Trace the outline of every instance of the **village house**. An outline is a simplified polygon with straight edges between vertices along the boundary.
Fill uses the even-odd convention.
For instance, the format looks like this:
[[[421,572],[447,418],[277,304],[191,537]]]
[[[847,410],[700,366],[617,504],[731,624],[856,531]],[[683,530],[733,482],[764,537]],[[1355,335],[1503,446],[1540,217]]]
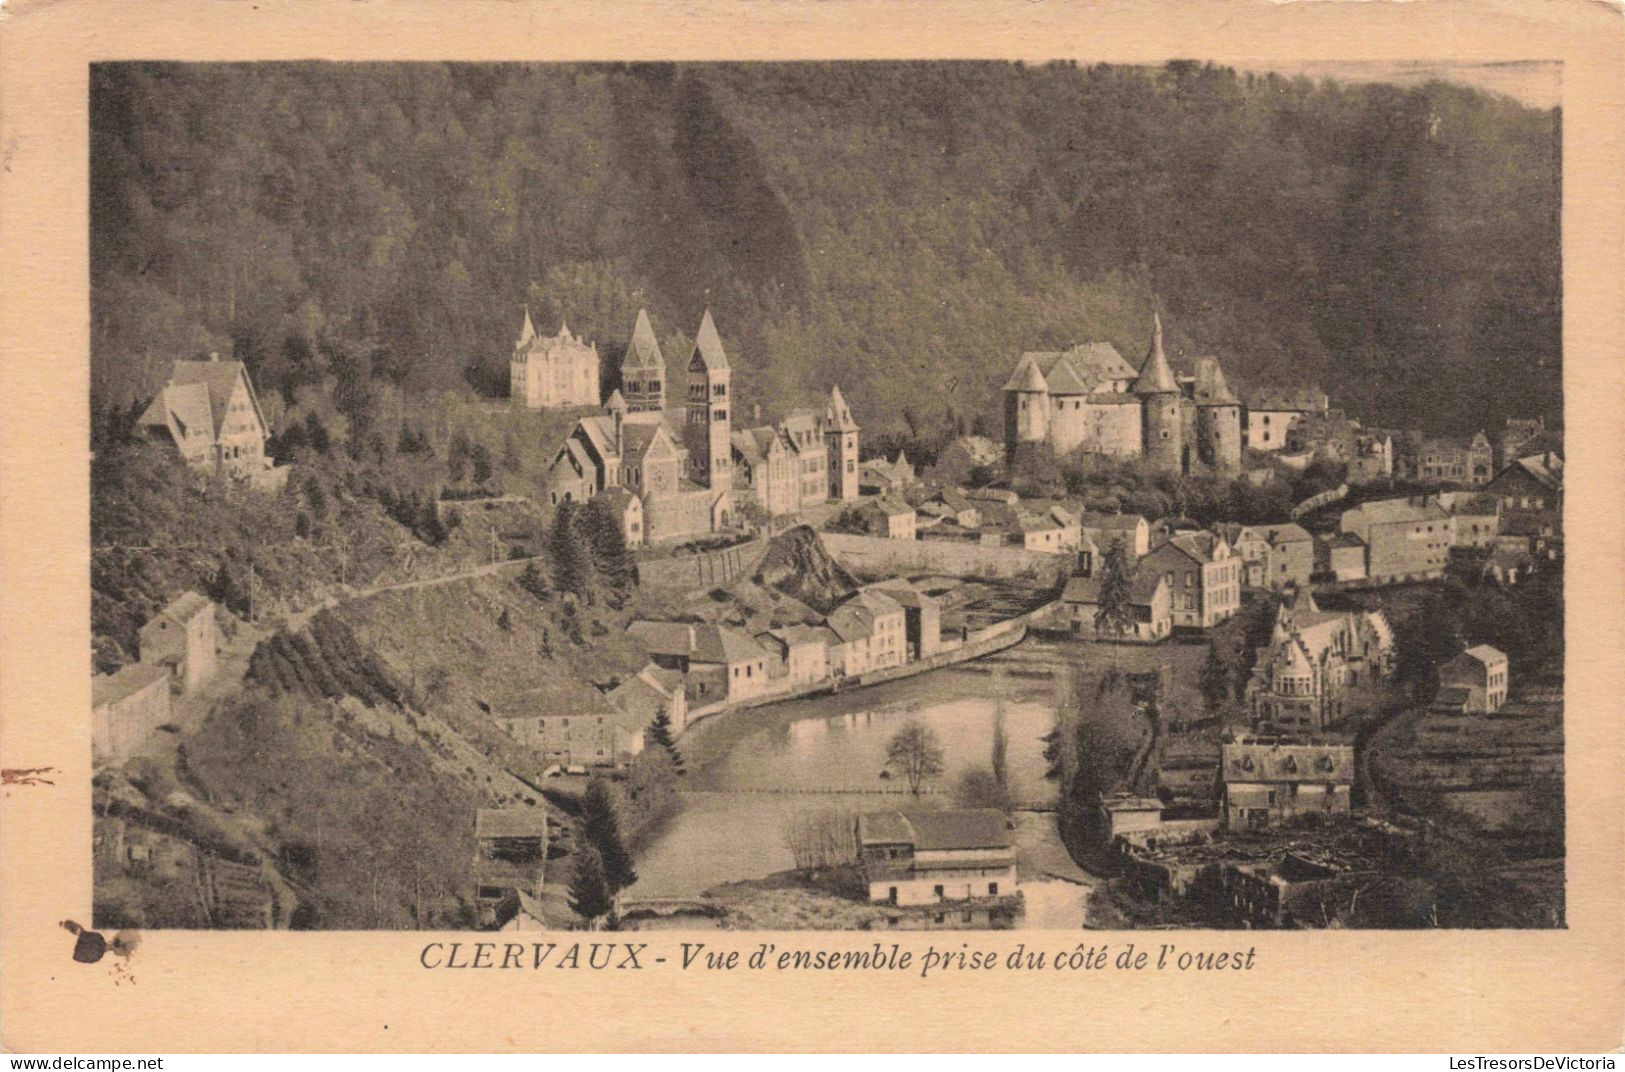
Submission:
[[[956,487],[946,487],[919,508],[919,513],[942,519],[966,530],[975,530],[981,523],[981,511],[979,505],[965,494],[963,489]]]
[[[599,703],[591,710],[531,712],[520,714],[496,714],[494,720],[510,737],[530,751],[544,766],[556,764],[561,767],[621,767],[636,756],[644,746],[644,729],[653,716],[643,721],[640,712],[631,712],[609,703]]]
[[[1276,452],[1288,448],[1288,437],[1294,426],[1307,415],[1327,413],[1330,399],[1316,387],[1291,388],[1264,388],[1254,392],[1247,400],[1244,431],[1245,445],[1250,450],[1262,452]]]
[[[548,823],[546,809],[539,807],[479,808],[475,821],[474,899],[481,927],[496,927],[499,908],[512,891],[519,891],[533,898],[541,897],[545,874],[548,839]]]
[[[1208,356],[1195,359],[1194,374],[1176,378],[1164,353],[1160,316],[1154,316],[1151,345],[1138,373],[1109,342],[1090,342],[1063,352],[1024,352],[1004,386],[1006,462],[1012,465],[1023,449],[1042,443],[1060,457],[1077,451],[1114,457],[1142,457],[1161,471],[1186,473],[1199,464],[1217,472],[1232,473],[1239,469],[1242,448],[1241,405],[1226,383],[1218,361]]]
[[[265,482],[271,478],[273,463],[264,449],[269,430],[245,365],[237,361],[223,361],[213,352],[207,361],[176,360],[168,380],[139,418],[136,425],[146,436],[173,444],[187,465],[197,471]]]
[[[1132,562],[1148,553],[1150,549],[1150,526],[1146,518],[1133,514],[1112,514],[1093,512],[1084,512],[1081,517],[1081,533],[1090,540],[1103,555],[1113,543],[1121,539],[1128,559]]]
[[[646,535],[643,514],[643,502],[637,495],[625,487],[612,487],[600,492],[596,498],[604,501],[622,533],[627,547],[633,549],[643,546]]]
[[[1466,692],[1464,713],[1487,714],[1497,712],[1506,702],[1509,686],[1509,661],[1505,654],[1492,646],[1482,644],[1471,647],[1440,666],[1438,673],[1441,692],[1452,689],[1460,689]]]
[[[1168,586],[1173,626],[1177,630],[1202,630],[1221,623],[1234,615],[1240,606],[1241,577],[1240,563],[1222,537],[1209,532],[1182,532],[1154,547],[1138,564],[1139,569],[1161,574]]]
[[[1486,435],[1481,430],[1466,442],[1442,438],[1424,438],[1419,445],[1404,452],[1401,460],[1405,478],[1427,483],[1451,483],[1478,486],[1488,483],[1493,474],[1493,449]]]
[[[1130,619],[1121,633],[1097,626],[1097,616],[1101,608],[1101,577],[1098,569],[1090,576],[1075,576],[1068,579],[1061,595],[1063,621],[1074,635],[1094,639],[1146,643],[1156,643],[1171,635],[1173,626],[1169,588],[1163,573],[1153,570],[1135,570],[1130,578],[1129,591]]]
[[[596,345],[590,345],[578,338],[561,322],[559,333],[551,337],[541,337],[534,327],[527,308],[510,360],[510,398],[531,410],[597,406],[600,402],[600,363]]]
[[[884,457],[871,459],[861,463],[859,490],[863,495],[899,495],[917,483],[915,470],[903,452],[899,451],[895,459],[888,462]]]
[[[783,665],[789,688],[794,689],[815,685],[830,675],[828,645],[826,631],[817,627],[801,625],[794,625],[770,629],[757,635],[756,640],[766,650],[772,651]]]
[[[138,636],[141,662],[167,666],[177,691],[188,694],[213,675],[217,654],[217,631],[214,603],[194,591],[188,591],[175,599],[141,628]]]
[[[1005,815],[994,809],[948,809],[905,813],[893,810],[863,814],[856,820],[856,841],[871,902],[913,906],[1013,897],[1018,891],[1016,863]]]
[[[627,628],[628,636],[638,643],[656,666],[685,674],[689,670],[691,654],[695,646],[695,625],[683,623],[642,619],[633,621]]]
[[[136,753],[158,728],[171,721],[170,674],[166,667],[151,663],[134,663],[123,666],[112,675],[94,675],[92,681],[92,760],[95,765],[122,763]]]
[[[868,590],[882,593],[901,607],[904,615],[905,645],[904,662],[928,658],[941,650],[941,600],[922,592],[911,582],[904,578],[894,578],[868,586]]]
[[[1241,563],[1244,587],[1278,589],[1289,584],[1306,587],[1315,568],[1314,539],[1310,533],[1295,523],[1246,526],[1233,524],[1216,526],[1215,530],[1230,544]]]
[[[1518,458],[1510,463],[1487,484],[1483,490],[1500,498],[1504,511],[1562,511],[1562,495],[1563,459],[1561,455],[1549,453]]]
[[[722,701],[733,702],[751,699],[767,694],[772,689],[767,668],[768,653],[748,634],[733,626],[697,625],[694,629],[694,644],[689,656],[688,684],[691,703],[697,699],[705,703]]]
[[[1377,683],[1387,678],[1393,669],[1394,647],[1392,629],[1381,611],[1321,611],[1308,588],[1288,591],[1277,613],[1269,644],[1259,650],[1245,695],[1256,727],[1299,733],[1318,733],[1345,717],[1345,700],[1351,687]]]
[[[1498,473],[1519,458],[1542,451],[1542,443],[1547,439],[1544,418],[1539,416],[1531,418],[1506,418],[1505,425],[1497,446],[1496,460]]]
[[[1357,452],[1360,429],[1359,423],[1349,418],[1342,408],[1328,408],[1304,413],[1290,425],[1286,434],[1285,452],[1306,455],[1311,459],[1346,464]]]
[[[1392,479],[1394,474],[1394,445],[1392,436],[1384,432],[1375,431],[1358,433],[1355,438],[1353,451],[1347,460],[1346,482],[1354,486],[1384,482]]]
[[[1366,567],[1368,579],[1384,581],[1428,579],[1442,574],[1455,539],[1453,519],[1434,499],[1410,497],[1368,502],[1340,514],[1339,530],[1357,536],[1368,548]]]
[[[856,606],[865,609],[873,622],[867,650],[867,670],[879,670],[903,665],[908,651],[906,614],[903,605],[889,593],[876,587],[868,587],[859,590],[831,615],[832,627],[835,618],[844,608]]]
[[[1495,546],[1500,526],[1500,500],[1490,492],[1440,492],[1433,499],[1453,518],[1452,548],[1486,549]]]
[[[1270,738],[1245,738],[1221,747],[1221,776],[1223,787],[1223,811],[1225,826],[1232,831],[1264,829],[1301,814],[1346,814],[1350,808],[1350,796],[1354,778],[1354,748],[1349,745],[1281,742]]]
[[[1329,577],[1336,582],[1356,582],[1365,580],[1367,576],[1367,548],[1362,540],[1351,533],[1339,532],[1316,538],[1316,574]]]
[[[639,753],[647,740],[643,727],[650,725],[663,713],[669,721],[670,731],[674,736],[681,733],[687,724],[687,706],[684,673],[650,663],[607,693],[607,700],[629,718],[617,721],[615,746],[618,760],[623,753],[628,759]]]
[[[904,501],[890,496],[883,496],[876,499],[867,500],[859,507],[866,528],[870,535],[899,540],[913,540],[917,538],[917,512]]]

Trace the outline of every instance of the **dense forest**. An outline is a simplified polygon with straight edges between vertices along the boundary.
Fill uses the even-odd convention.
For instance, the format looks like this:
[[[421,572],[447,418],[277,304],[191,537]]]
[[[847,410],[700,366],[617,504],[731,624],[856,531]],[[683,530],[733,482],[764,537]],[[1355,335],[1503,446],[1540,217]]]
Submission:
[[[1181,61],[1160,68],[962,63],[563,66],[426,64],[96,65],[91,78],[93,401],[99,411],[151,395],[173,358],[216,350],[246,359],[280,426],[340,390],[500,395],[522,308],[597,340],[611,383],[638,305],[647,305],[674,364],[708,303],[734,356],[739,393],[771,416],[840,382],[861,421],[877,433],[959,424],[998,429],[997,388],[1021,351],[1105,338],[1133,359],[1144,351],[1151,308],[1162,308],[1172,353],[1217,353],[1241,385],[1317,380],[1367,422],[1465,433],[1517,411],[1560,420],[1559,113],[1440,82],[1412,89],[1282,78]]]

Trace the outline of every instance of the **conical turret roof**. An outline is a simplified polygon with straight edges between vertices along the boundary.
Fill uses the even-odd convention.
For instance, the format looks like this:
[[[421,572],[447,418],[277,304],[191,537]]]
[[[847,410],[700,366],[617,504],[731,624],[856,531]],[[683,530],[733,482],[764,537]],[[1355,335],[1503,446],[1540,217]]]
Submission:
[[[1153,336],[1149,351],[1133,387],[1134,393],[1144,395],[1178,393],[1178,388],[1163,350],[1160,315],[1154,314]]]
[[[696,335],[693,354],[689,363],[689,368],[694,369],[697,363],[706,369],[715,371],[726,370],[730,368],[722,343],[716,329],[708,307],[704,313]]]
[[[515,348],[525,348],[538,337],[530,315],[528,307],[526,305],[520,334]]]
[[[623,363],[623,368],[636,369],[664,369],[664,359],[646,310],[640,308]]]
[[[1239,401],[1229,387],[1225,378],[1219,361],[1213,357],[1204,357],[1197,360],[1195,370],[1195,400],[1200,405],[1239,405]]]
[[[1047,383],[1033,354],[1024,354],[1010,377],[1004,386],[1003,391],[1028,392],[1044,392],[1048,390]]]

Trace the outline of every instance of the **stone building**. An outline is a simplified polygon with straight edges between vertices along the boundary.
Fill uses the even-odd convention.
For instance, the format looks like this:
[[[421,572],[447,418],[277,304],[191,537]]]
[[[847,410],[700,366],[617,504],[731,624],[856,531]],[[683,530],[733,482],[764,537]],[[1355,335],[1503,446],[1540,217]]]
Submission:
[[[175,599],[143,626],[139,633],[140,656],[143,663],[167,666],[178,692],[191,692],[213,674],[215,668],[218,637],[213,603],[199,593],[188,591]]]
[[[135,663],[124,666],[112,675],[96,675],[92,681],[92,758],[94,764],[121,763],[130,758],[159,727],[169,722],[171,717],[169,674],[161,664]]]
[[[870,901],[904,906],[925,905],[1013,897],[1017,891],[1016,861],[1005,815],[993,809],[946,809],[917,812],[888,811],[863,814],[856,821],[856,840]]]
[[[621,367],[621,391],[630,413],[663,412],[666,406],[666,372],[665,360],[646,310],[640,309]]]
[[[1231,546],[1242,562],[1243,582],[1246,587],[1279,589],[1287,585],[1307,586],[1315,569],[1314,537],[1296,523],[1248,526],[1229,524],[1217,526],[1217,530]]]
[[[1438,671],[1440,692],[1456,689],[1466,692],[1462,709],[1467,713],[1487,714],[1496,712],[1506,703],[1509,687],[1509,661],[1506,654],[1491,646],[1481,644],[1472,647],[1443,664]]]
[[[1182,532],[1159,544],[1138,562],[1138,570],[1162,574],[1168,586],[1173,627],[1177,630],[1202,630],[1226,621],[1240,608],[1241,564],[1223,537],[1207,532]]]
[[[1276,618],[1269,644],[1258,652],[1246,697],[1254,723],[1261,729],[1297,733],[1317,733],[1346,716],[1345,699],[1351,687],[1384,681],[1392,671],[1394,652],[1392,629],[1381,612],[1322,612],[1307,589],[1287,592]]]
[[[1340,514],[1339,530],[1358,537],[1367,547],[1367,576],[1374,581],[1392,581],[1404,579],[1423,579],[1442,574],[1455,539],[1453,517],[1435,500],[1421,496],[1368,502]]]
[[[1224,825],[1231,830],[1255,830],[1271,827],[1297,815],[1315,813],[1328,815],[1348,813],[1355,771],[1354,750],[1351,745],[1282,742],[1272,739],[1244,739],[1221,746]]]
[[[730,370],[709,312],[705,312],[688,366],[688,403],[680,410],[659,407],[664,394],[663,381],[653,379],[654,370],[638,366],[630,381],[637,384],[637,410],[617,388],[597,414],[579,418],[555,452],[547,478],[550,502],[585,501],[611,489],[624,488],[641,500],[641,511],[619,501],[618,512],[628,526],[637,521],[642,532],[623,531],[630,544],[663,542],[722,531],[732,524],[729,392]],[[638,362],[654,361],[659,355],[645,316],[641,314],[628,353],[639,352]]]
[[[1248,449],[1261,452],[1275,452],[1288,448],[1289,436],[1298,423],[1310,415],[1327,413],[1329,406],[1328,396],[1315,386],[1296,388],[1265,387],[1254,392],[1247,400],[1244,433],[1245,445]]]
[[[1226,383],[1219,363],[1212,357],[1198,358],[1193,375],[1176,378],[1163,351],[1160,316],[1154,318],[1152,342],[1138,372],[1108,343],[1087,343],[1063,352],[1025,352],[1004,386],[1006,460],[1013,463],[1023,444],[1046,443],[1058,456],[1078,451],[1117,457],[1143,457],[1162,471],[1189,473],[1196,464],[1224,474],[1239,471],[1242,445],[1241,405]]]
[[[272,462],[264,450],[268,428],[245,366],[239,361],[222,361],[216,353],[206,361],[175,361],[169,380],[138,419],[137,426],[145,435],[171,443],[193,470],[244,478],[257,478],[272,471]]]
[[[600,375],[599,356],[595,344],[590,345],[576,337],[562,321],[558,335],[543,338],[535,329],[527,309],[510,361],[510,398],[530,409],[546,409],[597,406],[600,402]]]
[[[857,457],[860,432],[838,387],[835,387],[822,413],[807,409],[794,410],[779,423],[734,431],[730,437],[735,497],[753,496],[770,516],[787,516],[824,501],[856,499],[858,492],[859,468]]]

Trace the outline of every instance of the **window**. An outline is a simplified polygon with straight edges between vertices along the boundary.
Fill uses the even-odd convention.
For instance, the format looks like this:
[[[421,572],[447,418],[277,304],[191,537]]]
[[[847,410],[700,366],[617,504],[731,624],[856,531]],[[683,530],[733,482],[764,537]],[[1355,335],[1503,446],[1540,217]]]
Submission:
[[[998,883],[994,882],[988,884],[988,893],[990,896],[994,896],[998,895]]]
[[[944,886],[940,885],[933,886],[934,895],[939,899],[944,898]],[[938,916],[938,921],[941,921],[942,917]]]

